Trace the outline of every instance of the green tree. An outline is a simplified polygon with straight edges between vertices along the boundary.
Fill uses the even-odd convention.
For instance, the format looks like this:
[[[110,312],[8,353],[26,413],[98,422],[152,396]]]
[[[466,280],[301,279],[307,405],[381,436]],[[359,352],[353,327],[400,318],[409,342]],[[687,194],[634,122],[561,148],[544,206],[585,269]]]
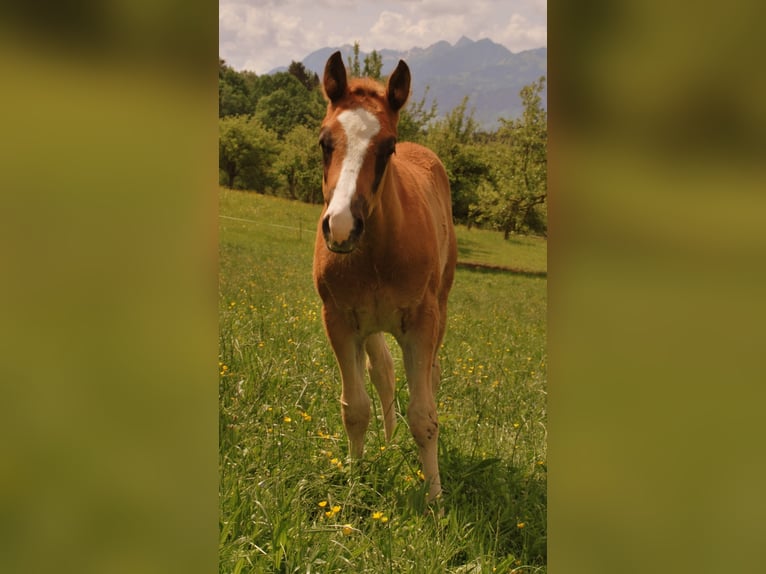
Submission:
[[[255,108],[254,95],[254,88],[258,81],[258,77],[252,72],[238,72],[227,65],[224,60],[219,58],[219,117],[235,115],[245,115],[252,114]]]
[[[276,136],[256,120],[245,116],[232,116],[219,119],[219,182],[231,188],[254,190],[264,192],[273,186],[275,182],[272,165],[280,149]]]
[[[287,134],[282,143],[280,153],[274,167],[276,172],[281,177],[281,183],[280,188],[285,190],[284,194],[289,198],[311,203],[321,203],[322,199],[321,181],[322,177],[322,166],[317,141],[316,131],[301,125],[297,125]]]
[[[473,111],[467,112],[468,96],[444,118],[434,123],[429,129],[424,141],[441,159],[445,166],[450,180],[454,216],[456,220],[469,223],[470,206],[477,202],[477,189],[481,182],[490,176],[490,168],[482,146],[474,142],[478,129],[478,124],[473,116]]]
[[[304,65],[300,62],[292,61],[288,69],[288,73],[295,77],[306,89],[310,91],[316,89],[319,85],[319,79],[317,74],[306,69]]]
[[[347,66],[348,74],[352,77],[360,77],[361,71],[359,59],[359,54],[360,50],[359,41],[355,42],[353,47],[352,56],[348,56],[348,62]]]
[[[364,58],[364,64],[363,75],[377,80],[382,80],[381,72],[382,68],[382,55],[375,50],[374,50]]]
[[[401,141],[408,141],[421,142],[425,139],[427,127],[437,115],[437,101],[433,99],[429,108],[426,108],[426,100],[430,87],[427,85],[422,98],[418,102],[410,101],[400,113],[398,128],[398,139]]]
[[[524,87],[519,93],[525,108],[522,116],[515,120],[502,120],[502,127],[498,130],[497,137],[504,149],[504,161],[498,162],[498,204],[491,208],[496,214],[498,225],[507,239],[511,233],[526,231],[545,233],[547,225],[547,115],[541,104],[541,93],[545,84],[545,77],[541,77],[538,81]]]
[[[259,89],[260,96],[256,105],[254,115],[264,126],[274,132],[281,139],[297,125],[302,125],[310,129],[318,129],[326,110],[326,105],[319,90],[307,90],[303,84],[291,74],[284,72],[280,74],[274,74],[268,82],[271,86],[266,86],[264,82]],[[265,87],[273,88],[266,93]]]

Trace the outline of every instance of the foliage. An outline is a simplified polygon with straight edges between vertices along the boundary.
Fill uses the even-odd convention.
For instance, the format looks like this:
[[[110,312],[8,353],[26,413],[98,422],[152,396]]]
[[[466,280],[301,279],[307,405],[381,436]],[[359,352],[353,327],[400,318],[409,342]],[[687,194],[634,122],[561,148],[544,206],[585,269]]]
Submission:
[[[273,186],[274,182],[271,166],[277,154],[277,138],[257,120],[243,116],[233,116],[219,119],[219,180],[231,189],[254,189],[262,192]]]
[[[321,172],[317,164],[316,134],[324,114],[326,105],[320,89],[317,75],[308,72],[302,64],[293,61],[288,71],[258,77],[250,72],[236,72],[219,59],[219,157],[220,183],[231,188],[255,190],[264,193],[274,193],[309,202],[321,202]]]
[[[258,78],[253,72],[238,72],[227,66],[223,59],[219,59],[219,117],[238,115],[247,115],[253,111],[255,104],[253,95]]]
[[[296,125],[285,137],[280,147],[280,154],[275,163],[275,171],[286,183],[286,197],[312,203],[320,203],[322,199],[321,185],[322,171],[320,157],[317,151],[317,140],[315,131],[301,125]]]
[[[546,79],[542,78],[521,89],[524,114],[516,119],[502,119],[500,128],[492,133],[481,132],[467,97],[439,120],[436,99],[427,104],[428,88],[420,101],[411,101],[400,113],[398,140],[418,142],[433,149],[445,164],[451,185],[455,221],[502,231],[507,240],[511,234],[526,233],[546,234],[547,230],[547,115],[540,102]],[[236,72],[219,59],[219,110],[222,140],[219,144],[221,183],[234,188],[244,188],[317,203],[321,202],[321,184],[316,137],[326,109],[317,74],[309,72],[301,63],[292,62],[287,72],[258,76],[251,72]],[[358,41],[348,61],[349,74],[355,76],[366,75],[381,80],[382,56],[374,50],[360,63]]]
[[[309,72],[301,63],[292,62],[288,71],[259,76],[249,71],[238,72],[227,66],[224,60],[219,59],[219,117],[224,117],[240,115],[255,116],[261,123],[281,138],[291,131],[297,125],[302,125],[310,129],[318,128],[324,115],[325,107],[324,99],[321,93],[318,76]]]
[[[432,121],[437,115],[438,106],[436,100],[432,100],[429,108],[426,108],[426,100],[430,89],[427,85],[422,98],[418,101],[409,101],[405,107],[400,111],[400,115],[398,127],[398,139],[401,141],[412,141],[422,143],[427,132],[427,128]]]
[[[381,81],[382,79],[381,73],[382,69],[382,55],[375,50],[374,50],[364,58],[364,68],[361,75]]]
[[[325,112],[326,106],[321,95],[318,90],[307,90],[303,84],[291,74],[284,72],[277,88],[259,99],[255,109],[254,116],[266,127],[282,138],[296,126],[301,125],[311,129],[318,129]]]
[[[498,144],[492,147],[495,186],[480,188],[477,200],[473,207],[479,218],[488,221],[503,231],[506,240],[510,233],[525,231],[544,233],[547,226],[547,210],[545,206],[547,195],[547,115],[541,104],[540,94],[544,87],[545,78],[541,77],[537,82],[523,88],[520,93],[525,108],[521,118],[502,121],[503,125],[495,136]]]
[[[384,79],[381,74],[382,70],[382,55],[375,50],[368,54],[364,58],[364,64],[363,69],[360,65],[360,46],[358,41],[354,43],[351,55],[348,56],[347,67],[348,72],[351,77],[369,77],[382,82]]]
[[[444,376],[438,399],[440,423],[440,463],[445,490],[441,517],[425,507],[416,448],[403,417],[390,444],[385,441],[376,397],[364,460],[350,465],[339,407],[339,372],[321,325],[321,306],[310,279],[314,229],[320,208],[252,194],[224,190],[220,192],[219,374],[219,572],[507,572],[546,572],[547,507],[546,390],[546,279],[458,269],[451,299],[447,334],[440,354]],[[408,393],[399,352],[394,343],[398,411],[406,412]],[[510,251],[483,253],[489,263],[512,264],[514,242],[493,243]],[[545,241],[537,240],[526,247],[543,251],[533,259],[544,262]],[[460,226],[458,238],[477,236]],[[484,241],[471,247],[485,252]]]
[[[438,154],[444,164],[450,179],[453,207],[453,215],[457,221],[467,222],[470,205],[476,201],[476,191],[481,182],[489,176],[489,167],[481,145],[475,142],[479,126],[473,117],[473,112],[467,112],[468,96],[442,120],[436,122],[429,128],[424,143]]]
[[[353,48],[352,56],[351,54],[348,58],[347,65],[348,74],[352,77],[361,77],[361,70],[359,61],[359,57],[360,49],[359,42],[355,42]]]
[[[319,88],[319,79],[317,74],[306,69],[304,65],[300,62],[292,61],[288,69],[288,73],[292,75],[309,91]]]

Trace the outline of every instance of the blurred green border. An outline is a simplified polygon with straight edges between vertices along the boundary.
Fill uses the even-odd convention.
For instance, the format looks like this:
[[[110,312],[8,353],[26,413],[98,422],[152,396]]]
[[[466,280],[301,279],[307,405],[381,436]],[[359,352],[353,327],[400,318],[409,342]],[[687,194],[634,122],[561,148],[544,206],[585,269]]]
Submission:
[[[763,343],[766,236],[766,81],[755,55],[764,53],[758,3],[702,3],[624,2],[555,3],[549,6],[550,231],[549,292],[549,566],[551,572],[753,572],[762,570],[766,561],[762,538],[765,503],[762,488],[766,477],[760,411],[766,397]]]
[[[9,8],[0,24],[0,69],[3,78],[0,189],[0,332],[3,436],[0,469],[0,572],[212,572],[217,568],[217,81],[217,3],[159,2],[69,3],[42,8],[22,5]]]

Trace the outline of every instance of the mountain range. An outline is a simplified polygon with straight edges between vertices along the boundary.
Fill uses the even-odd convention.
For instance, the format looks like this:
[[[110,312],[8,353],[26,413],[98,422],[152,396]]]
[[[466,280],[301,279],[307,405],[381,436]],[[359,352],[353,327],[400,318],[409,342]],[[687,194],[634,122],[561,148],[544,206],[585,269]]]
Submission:
[[[391,73],[400,59],[406,61],[412,73],[412,100],[419,102],[428,86],[427,108],[435,98],[437,102],[439,116],[444,116],[462,101],[463,97],[469,96],[468,109],[474,109],[474,117],[483,129],[494,130],[499,126],[499,118],[515,118],[521,115],[523,108],[519,95],[520,88],[535,81],[541,76],[547,76],[547,47],[514,53],[489,39],[475,41],[463,37],[453,45],[445,41],[438,42],[426,48],[417,47],[404,51],[385,49],[378,51],[382,58],[382,74],[386,76]],[[338,47],[325,47],[311,53],[302,60],[302,64],[309,70],[317,73],[321,79],[326,61],[333,52],[340,50],[346,63],[353,54],[353,46],[346,45]],[[544,108],[547,102],[547,83],[541,95]],[[359,60],[362,65],[367,52],[359,51]],[[287,70],[282,67],[270,72]]]

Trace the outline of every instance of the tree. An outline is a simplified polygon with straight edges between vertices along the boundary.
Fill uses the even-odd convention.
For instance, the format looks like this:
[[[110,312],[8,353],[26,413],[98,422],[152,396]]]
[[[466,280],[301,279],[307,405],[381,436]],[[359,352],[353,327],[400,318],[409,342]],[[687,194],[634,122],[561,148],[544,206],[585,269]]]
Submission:
[[[277,137],[261,125],[257,120],[242,116],[233,116],[219,119],[219,162],[220,182],[231,188],[265,191],[275,183],[271,165],[279,152]]]
[[[319,79],[317,74],[306,69],[304,65],[300,62],[292,61],[288,69],[288,73],[295,77],[306,89],[310,91],[313,90],[319,86]]]
[[[481,182],[489,177],[490,169],[481,146],[474,141],[479,126],[473,116],[473,111],[467,112],[468,96],[443,119],[436,122],[430,127],[424,143],[440,157],[446,168],[451,184],[453,215],[457,221],[469,222],[470,206],[477,202],[477,189]]]
[[[375,50],[374,50],[364,58],[364,64],[363,75],[379,81],[382,80],[381,72],[382,68],[382,56]]]
[[[316,131],[297,124],[287,135],[282,143],[280,153],[275,165],[275,170],[285,184],[286,196],[291,199],[296,199],[311,203],[320,203],[322,199],[322,169]]]
[[[347,65],[348,73],[351,77],[359,77],[361,74],[359,59],[359,53],[360,49],[358,41],[354,43],[353,50],[353,57],[349,56]]]
[[[284,72],[270,77],[269,83],[274,88],[260,97],[254,111],[254,116],[267,128],[274,132],[281,139],[297,125],[302,125],[310,129],[318,129],[326,109],[326,105],[321,94],[318,89],[309,91],[291,74]]]
[[[437,116],[437,103],[435,99],[432,100],[430,108],[426,109],[425,102],[430,88],[427,85],[422,98],[418,102],[411,101],[401,110],[398,127],[398,139],[401,141],[411,141],[420,142],[425,138],[427,126]]]
[[[499,218],[498,224],[507,240],[510,233],[515,233],[526,229],[536,232],[545,232],[547,215],[545,208],[547,196],[547,115],[541,104],[541,94],[545,83],[545,77],[540,77],[538,81],[522,88],[520,94],[524,107],[522,117],[515,120],[502,120],[502,126],[498,131],[498,140],[505,145],[505,161],[499,163],[499,204],[494,209]]]
[[[245,115],[252,114],[255,107],[253,95],[255,85],[258,81],[258,77],[252,72],[237,72],[227,65],[224,60],[219,58],[219,117],[235,115]]]

